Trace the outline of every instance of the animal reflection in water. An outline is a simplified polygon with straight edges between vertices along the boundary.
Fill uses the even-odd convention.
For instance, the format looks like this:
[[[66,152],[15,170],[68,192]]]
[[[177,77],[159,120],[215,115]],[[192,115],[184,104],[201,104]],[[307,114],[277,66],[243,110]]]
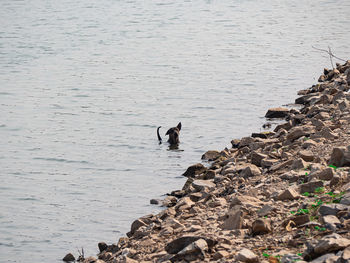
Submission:
[[[181,123],[180,121],[176,127],[173,127],[171,128],[164,134],[169,136],[168,141],[169,145],[170,143],[169,149],[172,150],[176,150],[178,149],[179,141],[180,143],[179,138],[181,127]],[[160,145],[162,143],[162,139],[159,133],[159,129],[162,127],[160,125],[157,129],[157,134],[159,142]]]

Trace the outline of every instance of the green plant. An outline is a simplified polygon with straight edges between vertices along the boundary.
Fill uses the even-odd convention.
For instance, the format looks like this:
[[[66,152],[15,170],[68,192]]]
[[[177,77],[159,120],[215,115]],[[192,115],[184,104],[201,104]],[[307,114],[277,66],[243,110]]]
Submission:
[[[326,229],[327,228],[316,226],[315,225],[315,230],[321,231],[325,231]]]
[[[322,200],[319,199],[315,201],[317,202],[313,204],[312,203],[311,208],[316,209],[324,203]]]
[[[309,197],[310,195],[310,193],[309,192],[305,192],[301,194],[304,196]]]
[[[323,187],[319,187],[315,189],[315,193],[319,193],[317,194],[322,193],[325,191],[325,188]]]
[[[332,168],[336,171],[337,169],[338,168],[334,165],[327,165]]]

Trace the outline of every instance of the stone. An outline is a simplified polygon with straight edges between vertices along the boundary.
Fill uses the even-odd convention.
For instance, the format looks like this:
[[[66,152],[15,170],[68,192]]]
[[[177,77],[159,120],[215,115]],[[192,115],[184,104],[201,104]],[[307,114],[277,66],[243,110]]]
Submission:
[[[206,189],[211,190],[213,190],[216,186],[216,184],[211,181],[213,180],[195,180],[192,182],[192,186],[198,191],[202,191]]]
[[[283,263],[290,263],[299,262],[303,259],[301,257],[295,254],[287,254],[283,255],[283,256],[280,262]]]
[[[150,204],[158,205],[162,202],[160,200],[156,199],[151,199],[150,202]]]
[[[216,260],[217,260],[228,257],[230,254],[230,253],[225,250],[221,250],[217,251],[213,256],[213,259]]]
[[[314,156],[312,152],[311,151],[303,150],[299,152],[299,155],[304,161],[309,162],[313,161],[314,160]]]
[[[237,260],[242,262],[251,263],[259,262],[258,256],[256,255],[250,250],[246,248],[244,248],[238,252],[236,257],[236,261]]]
[[[213,161],[220,157],[220,152],[215,150],[210,150],[203,154],[201,158],[202,160]]]
[[[340,201],[340,204],[350,206],[350,193],[349,191],[343,195]]]
[[[304,125],[306,126],[300,126],[294,127],[288,132],[287,137],[288,140],[293,141],[303,136],[309,136],[314,133],[315,133],[315,127],[313,126],[308,126]]]
[[[269,109],[265,116],[267,118],[282,118],[287,117],[289,113],[289,109],[280,107],[278,108],[273,108]]]
[[[305,183],[300,185],[300,192],[301,194],[306,192],[313,193],[317,188],[321,187],[325,186],[324,185],[323,181],[310,181],[312,182]]]
[[[176,254],[192,243],[202,238],[199,236],[182,236],[182,237],[174,239],[174,240],[170,242],[165,246],[165,250],[170,254]]]
[[[260,216],[264,216],[268,215],[271,211],[275,211],[276,210],[273,206],[269,205],[265,205],[258,211],[258,215]]]
[[[341,223],[338,218],[334,215],[326,215],[322,217],[322,220],[324,224],[328,224],[337,225],[341,224]]]
[[[162,205],[167,207],[171,207],[175,205],[176,205],[177,201],[177,198],[173,196],[167,196],[167,198],[166,196],[162,202]]]
[[[337,234],[333,233],[333,234],[325,236],[320,240],[318,242],[314,248],[314,252],[319,255],[322,255],[326,253],[335,252],[339,250],[343,249],[349,246],[350,246],[350,240],[341,236]]]
[[[267,155],[260,153],[256,151],[252,151],[251,156],[251,163],[253,164],[262,167],[261,162],[263,159],[267,159]]]
[[[345,260],[350,261],[350,246],[345,249],[344,250],[342,254],[342,259]]]
[[[272,228],[271,227],[271,222],[269,220],[265,219],[257,219],[253,222],[252,227],[252,232],[254,235],[263,234],[271,232]]]
[[[307,163],[301,158],[297,158],[299,159],[294,160],[291,166],[292,171],[293,170],[296,170],[303,169],[307,167]]]
[[[330,140],[337,139],[338,137],[338,135],[332,132],[332,130],[328,127],[323,127],[319,133],[316,134],[326,139]]]
[[[287,226],[290,221],[292,221],[296,224],[294,225],[297,226],[303,225],[309,222],[310,222],[310,220],[309,215],[305,214],[306,215],[297,215],[290,218],[284,221],[282,224],[284,227]]]
[[[252,164],[251,164],[241,171],[240,175],[245,178],[247,178],[255,176],[261,175],[261,171],[260,170],[256,165]]]
[[[106,250],[107,250],[108,246],[105,242],[102,242],[98,243],[98,246],[100,253]]]
[[[337,166],[335,167],[349,166],[350,164],[350,146],[346,146],[348,147],[337,147],[333,148],[333,149],[330,160],[329,160],[328,164],[333,165]]]
[[[189,166],[183,175],[183,176],[193,178],[200,174],[204,173],[207,169],[203,164],[199,163]]]
[[[206,241],[203,239],[198,239],[187,246],[177,253],[177,255],[170,260],[173,261],[177,261],[185,257],[186,257],[190,256],[191,260],[189,261],[191,261],[198,258],[198,255],[202,260],[204,257],[205,251],[209,250],[208,249],[208,246]]]
[[[261,165],[263,168],[267,168],[271,167],[275,165],[279,162],[279,160],[273,159],[266,157],[268,158],[266,158],[261,161]]]
[[[228,211],[228,212],[225,217],[226,218],[223,223],[220,227],[225,230],[228,230],[241,229],[243,224],[243,215],[244,215],[240,205],[237,205]]]
[[[70,262],[75,261],[75,257],[70,253],[68,253],[62,260],[66,262]]]
[[[341,211],[345,211],[349,209],[348,208],[346,205],[333,203],[334,204],[322,204],[320,207],[318,212],[323,216],[330,215],[337,215],[337,213]]]
[[[146,226],[152,222],[149,216],[145,216],[136,220],[132,223],[130,232],[127,233],[128,238],[129,237],[133,236],[133,235],[140,227],[145,226]]]
[[[165,221],[165,222],[167,226],[171,226],[173,229],[184,228],[184,225],[180,223],[177,219],[171,218],[170,218]]]
[[[323,170],[318,173],[317,174],[318,179],[323,180],[329,180],[333,179],[334,173],[333,168],[329,168],[331,167],[327,168]]]
[[[334,253],[329,253],[325,254],[309,262],[312,263],[335,263],[337,258]],[[336,259],[335,260],[331,259],[333,258],[336,257]]]
[[[175,206],[175,209],[179,211],[180,210],[182,211],[183,210],[191,208],[195,203],[188,197],[185,197],[181,199],[180,200]]]
[[[289,188],[283,191],[277,196],[277,200],[282,200],[280,201],[287,200],[294,200],[299,198],[300,196],[293,188]]]

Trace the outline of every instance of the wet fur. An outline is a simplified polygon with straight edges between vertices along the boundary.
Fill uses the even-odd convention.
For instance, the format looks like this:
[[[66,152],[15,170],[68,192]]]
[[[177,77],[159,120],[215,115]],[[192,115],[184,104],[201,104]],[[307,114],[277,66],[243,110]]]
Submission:
[[[168,143],[171,145],[178,145],[180,141],[179,142],[179,137],[181,128],[182,126],[180,121],[176,127],[173,127],[168,130],[165,135],[167,135],[169,136]],[[160,144],[162,141],[162,139],[159,133],[159,129],[162,127],[160,125],[157,129],[157,134],[159,142]]]

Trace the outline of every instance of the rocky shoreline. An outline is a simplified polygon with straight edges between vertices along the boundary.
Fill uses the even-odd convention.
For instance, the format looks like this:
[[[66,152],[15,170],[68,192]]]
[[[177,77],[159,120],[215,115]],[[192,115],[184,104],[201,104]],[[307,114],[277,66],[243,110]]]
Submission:
[[[254,133],[249,137],[233,140],[231,149],[225,149],[221,151],[210,151],[204,154],[202,159],[209,161],[209,168],[199,164],[191,165],[184,174],[188,179],[183,188],[173,192],[162,202],[167,208],[155,215],[147,215],[134,221],[126,237],[120,238],[118,243],[109,245],[102,242],[98,244],[100,252],[96,257],[85,258],[81,254],[78,261],[86,263],[152,262],[271,262],[269,263],[302,261],[337,263],[350,262],[350,92],[350,60],[343,65],[337,64],[337,68],[332,70],[324,69],[324,73],[319,79],[319,83],[307,89],[299,91],[295,103],[301,105],[300,109],[275,108],[267,111],[266,118],[285,118],[284,122],[275,127],[273,131]],[[75,260],[72,254],[65,256],[65,261]]]

